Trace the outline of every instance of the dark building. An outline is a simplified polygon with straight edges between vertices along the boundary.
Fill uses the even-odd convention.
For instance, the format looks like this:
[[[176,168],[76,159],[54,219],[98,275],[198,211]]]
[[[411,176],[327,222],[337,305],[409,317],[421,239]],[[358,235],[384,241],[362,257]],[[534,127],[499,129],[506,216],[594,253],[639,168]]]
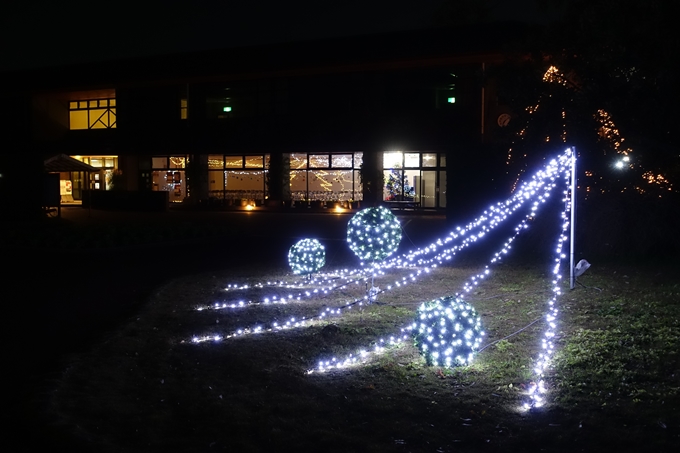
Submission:
[[[318,202],[385,202],[417,208],[439,210],[465,204],[473,173],[493,155],[495,130],[505,124],[507,109],[499,104],[486,70],[504,60],[499,41],[510,29],[501,27],[491,31],[433,30],[163,56],[3,74],[2,92],[6,144],[3,148],[4,199],[37,197],[38,163],[62,153],[99,169],[94,172],[61,172],[62,201],[81,200],[86,189],[166,192],[170,203],[208,204],[220,206],[303,204]],[[23,191],[7,192],[8,184]]]

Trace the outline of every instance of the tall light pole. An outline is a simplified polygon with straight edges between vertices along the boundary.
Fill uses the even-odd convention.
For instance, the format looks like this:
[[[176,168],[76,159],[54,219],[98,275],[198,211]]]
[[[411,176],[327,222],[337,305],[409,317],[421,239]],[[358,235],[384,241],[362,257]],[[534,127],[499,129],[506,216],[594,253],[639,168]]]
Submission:
[[[575,147],[571,147],[571,204],[570,208],[571,214],[571,220],[570,227],[571,225],[570,240],[570,289],[574,289],[575,285],[575,265],[574,261],[575,249],[575,239],[576,201],[576,154]]]

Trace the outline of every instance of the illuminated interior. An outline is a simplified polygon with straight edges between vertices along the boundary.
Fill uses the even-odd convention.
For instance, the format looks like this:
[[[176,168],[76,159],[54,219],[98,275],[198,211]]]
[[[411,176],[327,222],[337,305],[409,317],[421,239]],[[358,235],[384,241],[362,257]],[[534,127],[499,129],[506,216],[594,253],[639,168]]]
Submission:
[[[115,90],[105,90],[101,91],[93,92],[72,93],[69,97],[69,129],[74,130],[103,129],[116,128],[116,103]]]
[[[169,192],[169,201],[173,203],[181,203],[186,197],[186,174],[185,170],[187,161],[187,156],[165,156],[161,157],[152,157],[152,191],[165,191]]]
[[[296,153],[290,154],[290,182],[291,196],[294,201],[355,201],[363,199],[360,181],[359,170],[363,161],[363,152],[336,154]]]
[[[446,184],[446,155],[437,156],[438,153],[390,151],[383,153],[383,175],[384,179],[383,194],[383,200],[395,203],[406,203],[410,205],[431,208],[446,206],[446,194],[445,190]]]
[[[184,120],[188,118],[188,100],[186,99],[181,99],[180,102],[180,119]]]
[[[209,196],[214,199],[226,200],[226,204],[256,202],[263,203],[266,195],[266,168],[269,163],[269,155],[247,155],[230,156],[220,155],[209,155],[208,161],[209,175]]]
[[[82,156],[76,155],[71,157],[101,170],[96,173],[91,173],[89,187],[95,190],[111,190],[113,187],[113,175],[118,169],[118,156],[112,155]],[[60,172],[61,200],[66,203],[75,201],[82,200],[83,190],[88,188],[87,177],[87,173],[83,172]]]
[[[363,152],[348,153],[293,153],[289,154],[291,199],[296,202],[346,202],[363,200],[360,171],[363,160]],[[410,202],[418,206],[433,208],[446,206],[446,156],[431,152],[407,152],[396,151],[383,153],[383,169],[385,181],[383,199],[387,201]],[[210,155],[208,163],[210,198],[226,200],[263,200],[267,197],[266,177],[269,155]]]

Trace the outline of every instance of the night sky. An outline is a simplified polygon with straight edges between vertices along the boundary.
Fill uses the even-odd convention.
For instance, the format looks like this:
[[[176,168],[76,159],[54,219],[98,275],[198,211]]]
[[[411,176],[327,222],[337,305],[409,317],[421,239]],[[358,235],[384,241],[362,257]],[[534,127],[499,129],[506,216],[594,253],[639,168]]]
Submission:
[[[251,0],[247,2],[222,1],[150,0],[109,2],[74,0],[66,2],[28,0],[3,6],[0,30],[0,70],[22,69],[81,62],[106,60],[127,57],[334,37],[433,27],[438,24],[438,13],[443,3],[457,0],[345,0],[337,2]],[[499,3],[495,10],[498,17],[516,19],[529,17],[534,0],[509,0]]]

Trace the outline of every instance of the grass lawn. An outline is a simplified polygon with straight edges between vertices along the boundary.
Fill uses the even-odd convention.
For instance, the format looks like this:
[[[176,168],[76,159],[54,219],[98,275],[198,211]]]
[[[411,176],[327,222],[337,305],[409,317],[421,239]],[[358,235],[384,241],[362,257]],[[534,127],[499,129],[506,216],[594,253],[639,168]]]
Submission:
[[[453,451],[676,451],[680,441],[680,285],[672,270],[593,266],[580,280],[589,287],[566,288],[558,303],[561,309],[556,341],[558,352],[548,380],[550,390],[546,407],[524,413],[520,408],[544,327],[542,316],[552,292],[547,267],[526,267],[507,262],[494,268],[492,276],[467,297],[481,316],[486,333],[484,344],[497,342],[480,352],[471,366],[449,369],[428,366],[410,341],[348,369],[308,374],[320,358],[343,357],[393,334],[412,321],[419,303],[459,291],[464,281],[480,270],[469,265],[438,268],[415,283],[379,295],[378,304],[357,307],[323,321],[309,320],[307,327],[194,343],[193,336],[226,335],[240,329],[298,317],[315,318],[323,309],[341,306],[366,292],[364,284],[349,286],[326,295],[283,304],[254,304],[245,308],[209,309],[213,303],[256,302],[267,296],[301,292],[266,284],[275,281],[301,281],[285,270],[244,269],[184,277],[159,288],[141,312],[88,354],[73,357],[52,394],[50,408],[61,429],[96,451],[235,451],[442,452]],[[375,280],[382,289],[410,271],[399,270]],[[228,284],[266,282],[264,287],[225,290]],[[539,319],[517,335],[505,337]]]

